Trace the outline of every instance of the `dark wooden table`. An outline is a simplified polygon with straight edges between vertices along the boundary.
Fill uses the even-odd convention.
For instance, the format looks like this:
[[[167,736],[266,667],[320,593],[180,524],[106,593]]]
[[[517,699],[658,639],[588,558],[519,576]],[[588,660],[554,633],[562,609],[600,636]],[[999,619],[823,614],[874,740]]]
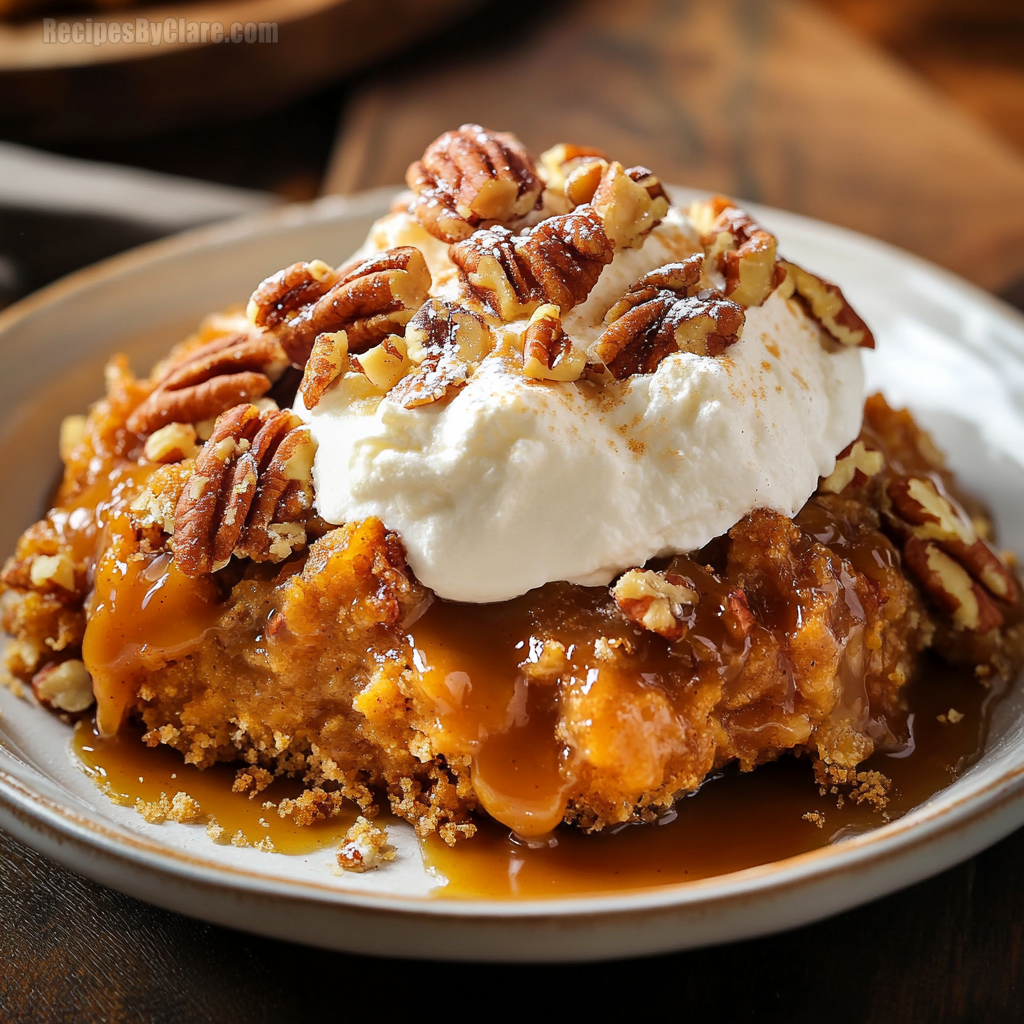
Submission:
[[[326,190],[347,191],[400,181],[405,165],[439,132],[469,119],[518,132],[535,151],[563,138],[600,145],[629,162],[646,162],[668,180],[729,192],[857,228],[930,258],[997,292],[1024,297],[1024,159],[911,74],[815,8],[792,0],[630,0],[596,0],[547,9],[545,4],[502,5],[382,71],[351,96],[326,178]],[[957,868],[873,904],[786,934],[716,948],[611,964],[567,967],[440,966],[329,953],[234,932],[158,910],[90,883],[0,835],[0,1021],[303,1021],[343,1018],[365,1010],[380,1014],[477,1015],[503,1003],[521,1014],[564,1012],[695,1020],[1009,1021],[1023,1018],[1024,925],[1023,830]]]

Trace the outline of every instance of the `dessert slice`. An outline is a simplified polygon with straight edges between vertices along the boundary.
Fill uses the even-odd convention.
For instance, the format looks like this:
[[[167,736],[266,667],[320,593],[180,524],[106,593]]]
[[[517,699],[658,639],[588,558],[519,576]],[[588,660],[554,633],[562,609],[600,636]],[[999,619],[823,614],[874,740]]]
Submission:
[[[481,812],[530,837],[568,821],[588,830],[656,818],[730,762],[746,770],[790,752],[813,758],[821,776],[842,784],[874,750],[894,749],[907,740],[905,689],[928,649],[986,676],[1012,677],[1022,664],[1020,594],[1014,575],[986,541],[991,526],[911,419],[876,396],[863,408],[859,350],[874,341],[839,289],[778,256],[776,238],[722,197],[678,211],[653,173],[575,147],[557,146],[536,165],[515,138],[466,125],[436,141],[410,173],[411,189],[345,267],[300,262],[261,283],[242,312],[214,316],[141,381],[117,358],[108,371],[107,396],[61,431],[65,474],[52,511],[24,534],[2,577],[8,668],[54,711],[79,715],[95,701],[98,730],[110,736],[130,720],[199,767],[238,761],[238,788],[260,791],[281,774],[301,778],[305,792],[278,808],[302,823],[333,815],[350,799],[371,817],[382,799],[422,835],[471,836]]]

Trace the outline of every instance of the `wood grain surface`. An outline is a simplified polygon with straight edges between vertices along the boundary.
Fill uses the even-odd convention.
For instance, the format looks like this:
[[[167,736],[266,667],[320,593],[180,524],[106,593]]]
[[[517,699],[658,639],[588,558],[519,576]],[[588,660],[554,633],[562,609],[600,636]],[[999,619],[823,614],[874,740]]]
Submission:
[[[594,1019],[713,1022],[877,1022],[881,1024],[1015,1021],[1024,1013],[1022,994],[1024,893],[1019,870],[1024,857],[1023,830],[972,860],[910,889],[832,919],[788,933],[711,949],[605,964],[540,966],[456,965],[367,958],[304,948],[201,923],[141,903],[74,876],[0,834],[0,1018],[5,1022],[155,1022],[159,1024],[324,1024],[368,1013],[387,1019],[488,1018],[500,1004],[528,1017],[575,1013]]]
[[[1011,147],[959,111],[910,72],[845,29],[825,12],[797,0],[630,0],[588,0],[570,5],[510,46],[498,46],[499,37],[465,51],[456,45],[389,71],[351,102],[325,190],[345,192],[402,181],[405,168],[438,133],[468,120],[517,132],[534,152],[562,140],[598,145],[625,162],[647,164],[666,180],[727,193],[847,226],[904,247],[997,292],[1024,275],[1024,161]]]

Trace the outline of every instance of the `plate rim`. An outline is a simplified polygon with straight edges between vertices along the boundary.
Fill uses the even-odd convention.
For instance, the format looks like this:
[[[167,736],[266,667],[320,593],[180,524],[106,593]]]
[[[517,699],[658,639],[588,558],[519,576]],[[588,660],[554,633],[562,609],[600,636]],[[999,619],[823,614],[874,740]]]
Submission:
[[[545,898],[504,899],[362,893],[302,880],[285,880],[198,857],[140,834],[130,839],[80,814],[33,788],[25,772],[8,770],[0,762],[0,823],[20,837],[48,829],[60,840],[156,875],[168,873],[179,880],[266,899],[272,897],[329,907],[441,920],[523,922],[557,919],[575,922],[640,914],[682,912],[702,906],[712,909],[768,893],[776,895],[858,870],[877,870],[887,862],[905,862],[919,848],[939,849],[984,819],[991,819],[976,845],[964,840],[953,853],[937,857],[925,872],[913,871],[911,881],[923,879],[969,856],[1024,823],[1024,760],[982,783],[969,777],[959,780],[957,797],[937,808],[926,802],[900,819],[842,843],[710,878],[653,887]],[[55,304],[61,304],[103,282],[196,249],[226,246],[254,235],[271,235],[311,224],[382,213],[398,189],[387,187],[348,196],[329,196],[202,227],[132,249],[60,279],[0,312],[0,344],[10,331]],[[818,236],[852,252],[879,255],[917,269],[1014,326],[1012,342],[1024,358],[1024,316],[997,297],[918,256],[857,232],[782,210],[745,204],[767,222]],[[899,881],[872,889],[871,899],[911,882]],[[675,196],[707,195],[706,191],[669,186]],[[835,908],[802,916],[796,925],[836,912]],[[58,855],[56,859],[71,867],[79,867]]]

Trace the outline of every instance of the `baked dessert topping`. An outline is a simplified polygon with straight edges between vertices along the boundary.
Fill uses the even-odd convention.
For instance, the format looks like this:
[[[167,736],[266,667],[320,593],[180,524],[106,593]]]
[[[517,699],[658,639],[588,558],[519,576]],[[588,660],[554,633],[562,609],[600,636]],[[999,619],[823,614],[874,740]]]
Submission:
[[[311,823],[354,801],[369,819],[383,794],[394,813],[451,843],[473,834],[481,810],[527,837],[567,821],[588,830],[657,819],[723,764],[748,769],[793,750],[813,757],[828,783],[885,789],[857,773],[874,749],[895,749],[908,738],[903,690],[926,649],[990,678],[1013,676],[1021,662],[1021,597],[1013,572],[987,542],[984,512],[961,493],[925,434],[877,396],[863,405],[860,351],[874,340],[837,287],[779,258],[775,237],[721,196],[681,211],[654,174],[580,147],[556,146],[535,164],[515,137],[469,125],[440,138],[410,171],[411,188],[345,267],[299,262],[259,284],[246,311],[213,317],[142,382],[114,361],[105,398],[61,433],[66,472],[53,511],[25,533],[3,574],[8,667],[54,710],[80,714],[92,687],[100,733],[114,734],[128,717],[142,724],[146,744],[172,746],[198,767],[241,759],[240,790],[260,791],[278,774],[302,778],[306,792],[277,804],[279,813]],[[380,862],[384,834],[364,822],[342,852],[346,869]]]

